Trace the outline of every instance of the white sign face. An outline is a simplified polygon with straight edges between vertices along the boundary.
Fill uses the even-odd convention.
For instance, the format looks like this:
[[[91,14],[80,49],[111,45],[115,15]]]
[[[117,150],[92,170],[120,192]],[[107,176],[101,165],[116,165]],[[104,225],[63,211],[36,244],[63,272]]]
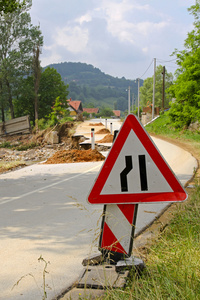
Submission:
[[[101,192],[101,195],[118,194],[123,194],[127,193],[130,194],[148,193],[173,192],[170,186],[158,168],[136,135],[133,130],[131,130],[124,145],[123,146],[119,155],[105,183]],[[125,186],[122,185],[124,181]],[[121,173],[124,171],[124,175]]]

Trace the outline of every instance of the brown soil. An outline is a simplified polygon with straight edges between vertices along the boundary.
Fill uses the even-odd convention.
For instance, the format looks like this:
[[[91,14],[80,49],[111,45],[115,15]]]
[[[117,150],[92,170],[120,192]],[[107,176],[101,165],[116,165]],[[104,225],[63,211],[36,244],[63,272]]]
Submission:
[[[44,163],[47,164],[52,164],[69,163],[86,162],[97,161],[101,161],[105,160],[105,157],[100,153],[96,150],[90,150],[92,149],[86,150],[79,150],[73,149],[75,150],[64,150],[58,151]]]
[[[89,126],[105,126],[101,123],[89,123]]]
[[[104,128],[96,132],[96,134],[103,134],[110,133],[110,131],[108,129]]]
[[[111,134],[107,134],[104,138],[98,141],[98,143],[112,143],[113,141],[113,135]]]

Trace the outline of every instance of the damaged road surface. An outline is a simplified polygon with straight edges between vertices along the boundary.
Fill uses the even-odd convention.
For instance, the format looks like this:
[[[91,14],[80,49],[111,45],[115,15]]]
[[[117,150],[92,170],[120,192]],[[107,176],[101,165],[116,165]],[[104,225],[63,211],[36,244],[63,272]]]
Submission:
[[[56,164],[37,164],[15,171],[0,175],[0,236],[1,240],[0,249],[1,266],[0,273],[0,287],[2,299],[17,300],[30,300],[41,299],[45,290],[48,300],[59,294],[77,280],[83,268],[82,263],[83,259],[91,254],[99,253],[97,250],[103,205],[89,205],[86,200],[90,189],[102,165],[102,161],[88,162]],[[196,161],[188,152],[168,143],[156,140],[161,151],[183,184],[192,177],[194,169],[197,165]],[[136,233],[138,232],[156,217],[164,207],[156,204],[145,205],[139,205],[138,220],[136,224]],[[43,275],[44,269],[46,283],[44,288]],[[43,260],[37,260],[42,256]]]

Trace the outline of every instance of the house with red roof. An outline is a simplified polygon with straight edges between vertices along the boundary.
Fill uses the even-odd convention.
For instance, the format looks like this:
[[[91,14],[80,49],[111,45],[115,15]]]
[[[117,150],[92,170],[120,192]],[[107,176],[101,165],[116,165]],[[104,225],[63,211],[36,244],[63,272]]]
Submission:
[[[120,110],[113,110],[114,115],[118,118],[120,118]]]
[[[92,118],[92,116],[97,114],[98,112],[99,114],[99,108],[83,108],[83,112],[88,112],[86,113],[90,114],[90,118]]]
[[[72,101],[71,98],[68,100],[67,100],[69,108],[68,108],[70,112],[71,117],[72,116],[76,116],[81,114],[82,112],[83,114],[82,102],[78,100]]]

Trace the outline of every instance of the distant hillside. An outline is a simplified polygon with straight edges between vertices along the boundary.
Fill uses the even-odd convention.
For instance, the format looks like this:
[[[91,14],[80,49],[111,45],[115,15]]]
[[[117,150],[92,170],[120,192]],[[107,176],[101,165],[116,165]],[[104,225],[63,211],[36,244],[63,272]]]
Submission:
[[[63,62],[65,63],[53,64],[48,66],[55,68],[61,76],[63,81],[67,84],[69,84],[69,96],[74,100],[82,100],[84,108],[85,107],[94,105],[98,107],[105,106],[109,107],[113,109],[118,109],[122,111],[126,111],[128,104],[128,94],[127,90],[130,85],[131,89],[131,100],[133,93],[136,100],[137,96],[137,82],[133,80],[128,80],[123,77],[119,78],[108,75],[104,73],[99,69],[85,63],[81,63]],[[142,85],[143,81],[139,84]]]

